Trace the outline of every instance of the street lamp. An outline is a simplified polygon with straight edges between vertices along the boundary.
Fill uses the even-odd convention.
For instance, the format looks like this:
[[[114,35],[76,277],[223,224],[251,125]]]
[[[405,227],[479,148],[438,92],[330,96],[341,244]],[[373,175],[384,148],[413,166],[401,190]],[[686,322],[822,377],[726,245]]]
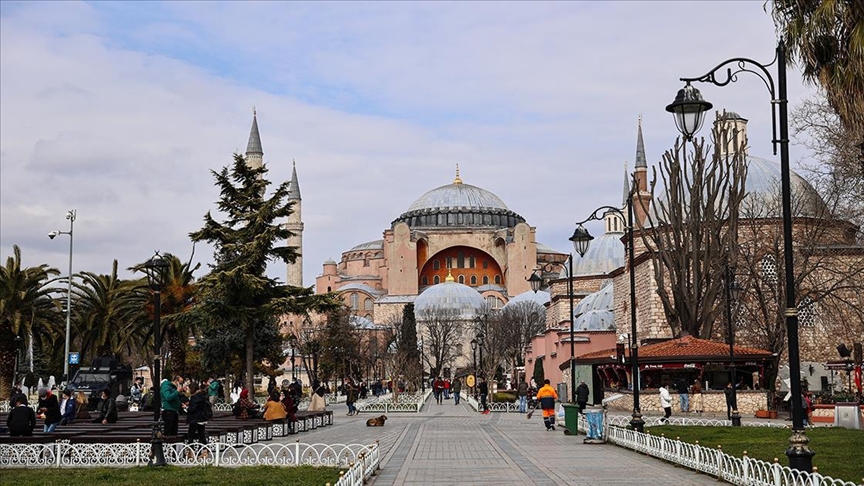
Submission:
[[[70,238],[69,243],[69,266],[67,282],[67,298],[66,321],[65,337],[64,360],[64,374],[63,381],[68,382],[70,378],[69,373],[70,332],[71,314],[71,293],[72,271],[73,239],[73,230],[74,224],[77,214],[77,210],[73,209],[66,212],[66,218],[70,223],[70,228],[68,232],[56,230],[49,232],[48,237],[53,240],[57,236],[63,234],[68,234]]]
[[[725,277],[725,297],[726,303],[725,307],[727,324],[727,331],[729,342],[730,370],[732,387],[731,392],[732,413],[730,419],[733,426],[741,427],[741,418],[737,409],[736,374],[736,367],[734,359],[734,332],[732,320],[732,301],[737,302],[740,294],[741,288],[740,284],[735,280],[733,271],[727,262],[724,269]]]
[[[693,82],[709,82],[721,87],[738,80],[737,75],[743,72],[753,73],[763,81],[771,97],[772,125],[772,145],[776,156],[778,143],[780,147],[782,208],[783,224],[786,307],[784,311],[787,328],[793,429],[786,452],[791,467],[803,471],[812,472],[812,456],[816,453],[808,448],[809,440],[803,425],[804,413],[802,406],[798,325],[793,254],[790,170],[788,143],[788,107],[786,73],[786,45],[782,40],[777,44],[775,60],[765,65],[747,58],[732,58],[721,63],[704,75],[696,78],[679,78],[686,83],[684,90]],[[683,98],[667,106],[666,110],[674,114],[680,131],[679,119],[684,113],[701,114],[711,108],[711,104],[691,96],[690,100]],[[775,91],[775,80],[767,69],[777,62],[777,86]],[[698,129],[697,125],[692,132],[681,130],[682,135],[688,140]],[[717,72],[726,67],[725,77],[717,78]],[[777,136],[779,117],[779,139]]]
[[[157,251],[156,254],[143,265],[143,270],[147,276],[149,285],[154,294],[154,318],[153,322],[154,350],[152,381],[154,416],[151,438],[151,452],[149,466],[166,466],[162,441],[161,400],[160,384],[161,380],[160,359],[162,343],[160,326],[161,314],[161,290],[168,276],[169,264]]]
[[[589,221],[603,219],[600,213],[610,211],[615,213],[625,220],[625,228],[628,234],[628,256],[630,295],[630,308],[631,334],[630,353],[632,365],[633,410],[630,424],[633,429],[640,432],[644,431],[644,421],[641,414],[637,331],[635,287],[634,238],[633,193],[636,186],[635,182],[627,194],[627,213],[626,217],[620,209],[609,206],[603,206],[595,210],[587,219],[578,223],[571,240],[576,251],[582,258],[587,251],[593,238],[583,224]]]
[[[20,354],[21,347],[24,341],[24,340],[20,335],[16,335],[14,339],[14,344],[16,352],[16,356],[15,365],[13,370],[13,374],[12,381],[13,386],[16,384],[18,375],[19,368]]]
[[[472,350],[473,365],[473,369],[475,384],[472,388],[473,390],[473,394],[476,400],[477,396],[476,391],[476,380],[478,380],[477,365],[477,356],[476,352],[478,347],[478,342],[476,338],[470,341],[471,350]]]
[[[484,336],[482,332],[477,334],[477,343],[479,350],[479,361],[480,371],[484,371],[483,376],[485,379],[485,372],[483,369],[483,354],[484,340]]]
[[[296,355],[297,339],[296,335],[292,334],[289,337],[289,343],[292,347],[291,351],[292,373],[292,381],[296,381],[297,377],[296,370]]]
[[[421,367],[421,391],[425,394],[426,385],[425,387],[426,382],[425,375],[424,377],[425,371],[425,367],[424,363],[425,359],[425,353],[423,341],[422,336],[418,340],[418,344],[421,355],[421,359],[420,363]]]
[[[575,342],[574,296],[573,281],[573,254],[568,255],[568,286],[570,325],[569,333],[570,345],[570,399],[571,403],[576,403]],[[543,278],[535,272],[528,279],[532,289],[535,293],[539,290],[543,283]],[[588,241],[594,238],[587,234],[588,239],[584,243],[580,241],[578,251],[584,247],[582,254],[587,250]],[[539,268],[540,272],[546,271],[552,267],[553,263],[548,263]],[[571,236],[571,240],[576,246],[576,241]]]

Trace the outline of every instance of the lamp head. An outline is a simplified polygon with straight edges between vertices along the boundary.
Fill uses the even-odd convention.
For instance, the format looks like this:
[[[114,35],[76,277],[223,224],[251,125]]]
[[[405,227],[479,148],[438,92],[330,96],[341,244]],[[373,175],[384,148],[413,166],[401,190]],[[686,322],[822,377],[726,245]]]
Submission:
[[[68,212],[67,210],[65,217],[67,220],[71,220],[74,221],[76,214],[75,210],[69,210]]]
[[[168,275],[169,264],[157,251],[154,256],[143,265],[143,269],[147,276],[150,287],[155,291],[160,291],[166,280]]]
[[[704,114],[714,106],[711,103],[704,100],[699,90],[687,82],[684,88],[679,90],[675,99],[672,103],[666,106],[666,111],[672,113],[677,127],[679,131],[686,140],[691,140],[695,134],[701,127],[704,120]]]
[[[55,230],[48,233],[48,237],[53,240],[54,238],[60,234],[60,232],[56,230]]]
[[[476,350],[478,345],[478,343],[477,339],[472,339],[470,342],[470,344],[472,351]]]
[[[740,283],[737,282],[737,280],[733,280],[729,285],[729,294],[732,300],[737,302],[740,296],[743,289]]]
[[[587,251],[590,245],[590,241],[594,239],[583,225],[580,224],[575,230],[573,234],[569,239],[573,244],[575,250],[582,258]]]
[[[527,279],[533,292],[536,294],[539,290],[543,283],[543,279],[536,273],[532,273],[530,277]]]

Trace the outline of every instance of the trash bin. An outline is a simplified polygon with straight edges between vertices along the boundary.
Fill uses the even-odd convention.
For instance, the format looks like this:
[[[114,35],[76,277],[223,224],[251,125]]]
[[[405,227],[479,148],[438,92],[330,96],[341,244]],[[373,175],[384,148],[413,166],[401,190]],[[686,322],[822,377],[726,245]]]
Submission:
[[[588,425],[588,429],[586,434],[588,439],[603,440],[603,418],[604,412],[601,410],[597,411],[585,411],[586,421]]]
[[[565,435],[578,435],[579,406],[575,404],[563,403],[565,414]]]

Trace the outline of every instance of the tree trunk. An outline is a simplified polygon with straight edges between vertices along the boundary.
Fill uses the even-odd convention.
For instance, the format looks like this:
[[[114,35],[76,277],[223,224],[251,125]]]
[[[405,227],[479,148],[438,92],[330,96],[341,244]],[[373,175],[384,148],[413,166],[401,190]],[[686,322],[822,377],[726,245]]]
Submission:
[[[246,333],[246,354],[245,358],[246,370],[246,375],[245,379],[246,383],[246,388],[249,392],[249,398],[250,400],[254,399],[255,390],[254,389],[254,328],[250,327]]]
[[[169,330],[166,336],[167,340],[170,363],[170,367],[172,374],[186,377],[186,344],[181,336],[180,336],[173,330]]]
[[[0,396],[3,400],[10,396],[13,384],[12,381],[12,376],[14,372],[16,353],[14,348],[7,346],[2,346],[0,349]]]

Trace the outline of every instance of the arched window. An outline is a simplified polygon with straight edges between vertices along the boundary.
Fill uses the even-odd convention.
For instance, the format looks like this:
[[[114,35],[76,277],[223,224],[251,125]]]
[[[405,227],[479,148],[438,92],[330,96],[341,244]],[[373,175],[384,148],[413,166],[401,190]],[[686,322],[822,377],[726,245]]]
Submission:
[[[489,277],[487,276],[483,276],[482,282],[483,280],[483,285],[488,285],[489,283]]]
[[[460,284],[464,284],[465,282],[465,276],[463,275],[459,275],[458,280],[458,281]]]
[[[496,285],[500,285],[501,283],[501,276],[499,275],[495,275],[494,280],[494,281]]]
[[[500,310],[502,306],[501,305],[501,301],[496,297],[491,295],[486,297],[486,302],[490,309],[495,310]]]
[[[435,259],[434,261],[433,259],[433,270],[439,270],[440,268],[440,264],[439,260]]]
[[[475,264],[476,264],[474,256],[469,256],[469,268],[475,268]]]
[[[428,277],[424,275],[424,276],[421,277],[421,285],[428,285]]]
[[[436,274],[433,278],[433,284],[439,284],[440,282],[440,277],[437,275]]]
[[[473,286],[477,284],[477,279],[476,275],[472,275],[470,279],[471,285]]]
[[[483,268],[486,269],[488,268],[488,261],[485,259],[484,258],[482,265]]]
[[[364,299],[364,310],[369,311],[373,309],[373,304],[372,300],[367,298],[368,299]]]
[[[465,266],[465,261],[464,252],[460,251],[458,253],[457,264],[458,268],[464,268]]]
[[[356,293],[352,293],[350,297],[350,305],[352,310],[358,310],[359,308],[359,295]]]
[[[760,262],[762,277],[767,284],[776,284],[778,277],[778,267],[774,255],[770,254],[766,254]]]

